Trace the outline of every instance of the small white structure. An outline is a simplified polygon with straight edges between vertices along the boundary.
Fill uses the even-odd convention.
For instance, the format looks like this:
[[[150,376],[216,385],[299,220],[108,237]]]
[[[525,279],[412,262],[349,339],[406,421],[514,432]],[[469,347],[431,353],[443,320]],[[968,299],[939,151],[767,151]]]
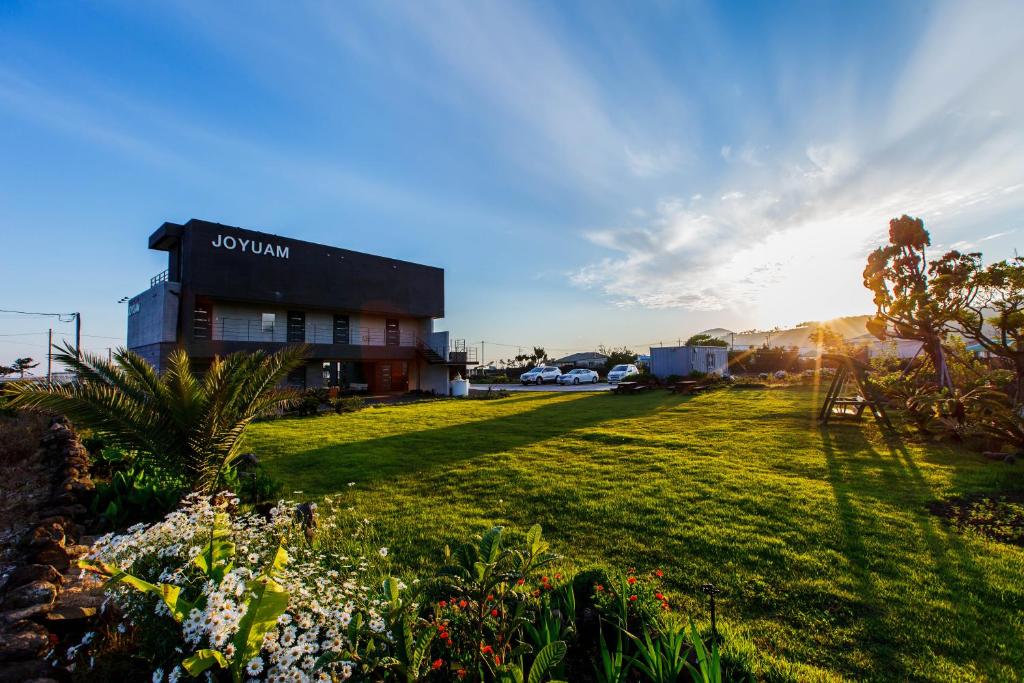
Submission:
[[[449,382],[451,396],[456,397],[461,397],[468,396],[469,393],[470,383],[468,379],[464,379],[460,377],[457,377]]]

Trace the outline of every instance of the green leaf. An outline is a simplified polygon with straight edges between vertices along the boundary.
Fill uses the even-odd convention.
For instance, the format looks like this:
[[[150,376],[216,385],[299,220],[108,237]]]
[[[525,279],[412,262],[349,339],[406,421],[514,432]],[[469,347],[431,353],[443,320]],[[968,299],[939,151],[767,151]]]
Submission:
[[[560,663],[568,650],[565,641],[555,641],[550,643],[540,650],[535,658],[529,674],[528,683],[541,683],[544,677],[548,674],[549,670]]]
[[[198,651],[193,655],[182,661],[181,666],[193,677],[197,677],[216,663],[221,668],[228,668],[228,663],[222,653],[216,650],[208,649]]]
[[[507,665],[500,668],[496,673],[497,674],[496,679],[499,683],[523,683],[523,673],[520,667],[513,665]]]
[[[287,554],[280,544],[274,557],[265,570],[262,576],[255,580],[246,612],[240,621],[238,630],[233,640],[236,650],[233,667],[236,672],[260,652],[265,635],[276,626],[277,619],[287,610],[289,595],[271,576],[282,569],[287,561]]]
[[[503,527],[498,526],[491,529],[485,533],[480,542],[479,551],[480,560],[488,564],[492,564],[497,561],[500,551],[500,544],[503,531]]]
[[[542,528],[540,524],[536,524],[531,527],[526,536],[526,544],[532,554],[537,554],[542,535]]]

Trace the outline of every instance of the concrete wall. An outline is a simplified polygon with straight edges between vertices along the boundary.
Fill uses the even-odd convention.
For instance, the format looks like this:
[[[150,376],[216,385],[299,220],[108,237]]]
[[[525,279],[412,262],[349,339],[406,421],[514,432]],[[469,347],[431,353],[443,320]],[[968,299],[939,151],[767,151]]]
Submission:
[[[432,391],[438,395],[445,396],[449,394],[448,375],[448,367],[441,365],[432,365],[421,363],[419,369],[419,388],[424,391]],[[410,380],[410,388],[418,386]]]
[[[135,350],[149,345],[176,342],[180,294],[180,284],[166,281],[158,284],[131,299],[128,304],[127,335],[128,348]]]

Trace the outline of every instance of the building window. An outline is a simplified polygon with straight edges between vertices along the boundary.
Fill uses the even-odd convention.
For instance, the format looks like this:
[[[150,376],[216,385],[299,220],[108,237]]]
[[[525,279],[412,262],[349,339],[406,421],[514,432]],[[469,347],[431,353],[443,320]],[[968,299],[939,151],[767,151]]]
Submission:
[[[276,313],[263,313],[261,317],[261,332],[266,335],[270,335],[272,339],[274,333],[276,322]]]
[[[395,319],[386,319],[386,334],[385,343],[389,346],[396,346],[400,345],[400,333],[399,320]]]
[[[335,314],[333,321],[333,344],[350,344],[350,322],[349,315]]]
[[[287,341],[290,343],[303,343],[305,340],[305,313],[302,311],[289,311],[287,321]]]
[[[193,325],[193,338],[197,340],[209,340],[211,337],[212,314],[210,305],[197,304],[194,310]]]
[[[289,371],[286,382],[288,386],[298,389],[306,389],[306,370],[304,366],[300,366]]]

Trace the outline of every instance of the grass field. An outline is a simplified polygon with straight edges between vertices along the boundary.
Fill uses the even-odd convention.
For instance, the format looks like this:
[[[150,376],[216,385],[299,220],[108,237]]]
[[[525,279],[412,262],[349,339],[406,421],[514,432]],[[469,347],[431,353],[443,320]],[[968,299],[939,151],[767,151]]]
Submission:
[[[821,429],[814,423],[815,395],[809,387],[767,390],[728,390],[695,397],[526,394],[495,401],[442,401],[365,410],[356,414],[265,422],[250,427],[247,443],[298,498],[340,493],[375,523],[404,567],[418,570],[437,561],[442,546],[497,523],[524,530],[539,521],[558,550],[578,565],[665,570],[677,602],[698,620],[708,618],[699,585],[710,581],[721,587],[720,614],[738,658],[756,648],[756,666],[764,679],[829,680],[1018,680],[1024,671],[1024,549],[953,531],[926,510],[928,501],[967,492],[1024,488],[1024,466],[1012,467],[947,447],[884,438],[870,421]]]

